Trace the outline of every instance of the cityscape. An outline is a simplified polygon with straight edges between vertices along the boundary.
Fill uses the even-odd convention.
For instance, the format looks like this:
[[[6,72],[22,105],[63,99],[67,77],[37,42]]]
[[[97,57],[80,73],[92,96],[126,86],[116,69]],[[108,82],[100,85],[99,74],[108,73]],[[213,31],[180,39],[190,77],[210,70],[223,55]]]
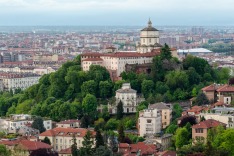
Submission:
[[[140,1],[112,2],[94,0],[77,2],[72,0],[67,1],[59,0],[30,2],[26,0],[0,1],[0,13],[5,14],[0,23],[0,156],[167,156],[234,156],[234,26],[226,6],[220,16],[216,15],[215,11],[219,6],[221,1],[215,1],[208,9],[208,3],[199,1],[204,5],[200,5],[190,2],[185,10],[201,9],[199,13],[190,12],[186,15],[179,11],[174,1],[167,4],[160,0],[147,2],[144,8],[139,7],[145,3]],[[166,11],[160,9],[168,5],[176,8]],[[178,18],[170,16],[173,11],[177,11]],[[203,18],[204,8],[211,12],[207,14]],[[73,14],[77,16],[78,21],[73,21]],[[80,9],[80,14],[74,13],[75,9]],[[116,15],[117,10],[122,8],[122,12]],[[9,13],[8,8],[15,8]],[[100,7],[102,11],[96,9],[95,6]],[[232,1],[224,0],[231,5]],[[223,14],[227,16],[219,20]],[[128,7],[131,3],[135,8]],[[161,17],[164,12],[165,20]],[[125,17],[118,17],[125,13]],[[65,11],[62,16],[60,11]],[[134,15],[135,19],[129,20]],[[158,12],[160,17],[155,16]],[[142,10],[142,14],[137,13]]]

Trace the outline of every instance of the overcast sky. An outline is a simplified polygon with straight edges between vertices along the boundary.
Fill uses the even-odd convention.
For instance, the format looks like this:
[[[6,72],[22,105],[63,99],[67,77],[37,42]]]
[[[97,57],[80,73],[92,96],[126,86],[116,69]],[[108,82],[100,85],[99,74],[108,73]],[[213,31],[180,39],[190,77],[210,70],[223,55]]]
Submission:
[[[124,25],[128,26],[139,25],[145,25],[149,17],[150,17],[154,25],[228,25],[234,25],[234,0],[0,0],[0,26],[7,25]]]

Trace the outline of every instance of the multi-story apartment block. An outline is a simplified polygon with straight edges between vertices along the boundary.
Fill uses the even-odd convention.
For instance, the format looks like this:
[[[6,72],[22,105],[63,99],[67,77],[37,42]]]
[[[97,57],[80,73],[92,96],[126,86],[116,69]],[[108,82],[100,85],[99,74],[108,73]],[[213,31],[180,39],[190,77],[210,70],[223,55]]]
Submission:
[[[155,109],[146,109],[144,110],[139,112],[138,125],[138,129],[140,137],[141,136],[153,135],[161,132],[161,124],[162,126],[161,119],[161,114],[159,110]]]
[[[161,114],[161,118],[162,128],[165,128],[170,125],[172,117],[172,109],[166,105],[166,103],[161,102],[159,103],[152,104],[147,107],[150,109],[155,109],[159,110]]]
[[[77,146],[78,148],[82,147],[82,141],[84,140],[83,138],[86,134],[88,130],[87,129],[79,128],[64,128],[58,127],[53,129],[52,129],[44,132],[39,135],[39,139],[42,140],[46,137],[47,137],[50,139],[51,145],[52,146],[54,150],[59,151],[69,148],[73,143],[73,137],[75,137],[77,142]],[[94,133],[92,130],[92,135],[94,135]]]
[[[12,90],[14,93],[15,89],[21,89],[23,90],[33,85],[38,83],[41,76],[36,74],[30,73],[11,73],[3,72],[1,73],[0,74],[0,80],[3,86],[3,90],[1,91],[8,91]]]

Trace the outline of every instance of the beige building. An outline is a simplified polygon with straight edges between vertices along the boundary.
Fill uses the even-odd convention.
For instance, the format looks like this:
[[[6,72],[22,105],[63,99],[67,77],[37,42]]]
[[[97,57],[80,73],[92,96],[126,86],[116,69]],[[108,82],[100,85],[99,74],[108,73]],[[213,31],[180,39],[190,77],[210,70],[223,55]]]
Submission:
[[[151,104],[147,107],[150,109],[156,109],[160,111],[161,115],[161,119],[162,127],[163,129],[170,125],[172,117],[172,109],[166,105],[166,103],[161,102],[159,103]]]
[[[200,141],[204,141],[204,143],[206,142],[208,131],[209,129],[219,126],[224,126],[222,127],[226,128],[226,124],[223,123],[213,119],[209,119],[204,121],[203,121],[197,124],[192,126],[192,136],[193,142],[195,142],[199,140]]]
[[[207,86],[203,88],[202,89],[203,93],[207,96],[208,99],[212,101],[213,100],[217,101],[223,104],[228,104],[229,106],[232,102],[234,98],[234,86],[226,84],[224,85],[217,84],[213,84],[208,86]]]
[[[80,120],[66,120],[64,121],[63,121],[56,123],[56,127],[71,128],[80,128]]]
[[[154,135],[161,132],[161,114],[159,110],[155,109],[146,109],[139,112],[138,125],[138,129],[139,135],[143,137],[144,136]]]
[[[217,107],[215,108],[214,108],[209,112],[202,113],[198,114],[200,118],[203,117],[207,120],[209,119],[213,119],[226,124],[227,126],[227,128],[234,128],[234,115],[233,117],[234,112],[234,108],[232,107]]]
[[[38,83],[41,76],[36,74],[30,73],[1,73],[0,76],[0,80],[3,85],[3,89],[4,91],[8,91],[12,90],[15,91],[15,89],[19,89],[23,90],[33,85]]]
[[[50,139],[51,145],[55,151],[61,151],[62,149],[66,149],[70,147],[73,143],[73,136],[75,135],[77,143],[77,147],[79,148],[82,147],[82,141],[84,140],[83,138],[86,134],[88,130],[87,129],[79,128],[64,128],[59,127],[52,129],[44,132],[39,135],[39,139],[42,140],[46,137],[47,137]],[[94,135],[93,131],[92,134]]]

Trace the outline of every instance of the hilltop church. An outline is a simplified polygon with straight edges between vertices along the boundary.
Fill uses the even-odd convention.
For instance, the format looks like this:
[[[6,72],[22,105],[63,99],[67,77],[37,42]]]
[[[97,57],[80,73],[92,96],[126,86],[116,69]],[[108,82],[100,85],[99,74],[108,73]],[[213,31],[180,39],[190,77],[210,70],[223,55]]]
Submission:
[[[147,68],[144,68],[144,65],[151,64],[154,56],[159,55],[160,53],[160,48],[163,46],[159,44],[159,30],[158,30],[152,26],[152,23],[150,19],[148,22],[148,26],[141,30],[140,35],[140,42],[137,44],[136,49],[138,49],[134,52],[127,52],[121,51],[123,52],[103,53],[89,53],[81,54],[82,68],[84,71],[88,71],[90,66],[93,65],[97,65],[104,66],[110,73],[112,80],[117,80],[120,78],[120,74],[124,71],[126,71],[127,66],[136,65],[142,65],[143,69],[143,70],[147,70]],[[177,56],[177,54],[176,49],[172,49],[172,54],[173,56]],[[148,72],[149,74],[149,71],[142,71],[143,72]]]

